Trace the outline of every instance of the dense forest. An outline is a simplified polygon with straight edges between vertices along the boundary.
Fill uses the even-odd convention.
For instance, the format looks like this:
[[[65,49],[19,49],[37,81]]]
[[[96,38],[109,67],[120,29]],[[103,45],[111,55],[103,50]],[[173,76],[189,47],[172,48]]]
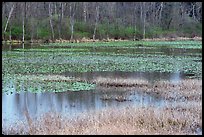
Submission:
[[[202,36],[202,2],[3,2],[2,11],[2,40],[34,40],[43,39],[41,40],[50,39],[54,40],[59,39],[64,39],[69,40],[86,38],[93,39],[97,39],[101,40],[110,38],[115,39],[126,39],[135,40],[147,38],[176,37],[180,36],[183,37],[187,37]]]

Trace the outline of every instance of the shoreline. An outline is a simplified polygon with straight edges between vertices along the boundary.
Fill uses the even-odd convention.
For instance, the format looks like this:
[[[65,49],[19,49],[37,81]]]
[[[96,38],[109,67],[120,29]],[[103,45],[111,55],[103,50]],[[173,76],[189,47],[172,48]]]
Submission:
[[[62,39],[57,39],[53,41],[49,39],[45,40],[40,39],[38,40],[31,40],[33,41],[28,40],[24,41],[25,44],[30,43],[67,43],[65,42],[70,43],[78,43],[95,42],[112,42],[116,41],[114,42],[121,41],[135,41],[131,39],[101,39],[103,40],[95,39],[96,40],[91,39],[83,38],[81,39],[68,40]],[[138,40],[134,40],[137,41],[175,41],[179,40],[177,41],[183,40],[181,41],[191,40],[198,41],[202,41],[202,37],[192,37],[194,38],[182,37],[170,38],[166,37],[168,38],[149,38]],[[2,41],[2,44],[20,44],[24,43],[20,40],[5,40],[7,41]]]

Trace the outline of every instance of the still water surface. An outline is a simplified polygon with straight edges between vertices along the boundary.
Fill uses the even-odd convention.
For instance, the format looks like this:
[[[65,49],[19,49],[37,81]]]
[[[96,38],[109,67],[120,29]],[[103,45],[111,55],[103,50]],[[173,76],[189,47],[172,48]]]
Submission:
[[[161,107],[165,106],[168,102],[159,98],[143,93],[133,89],[132,90],[118,89],[111,88],[104,91],[101,87],[94,90],[73,92],[67,91],[68,92],[54,93],[47,92],[43,93],[36,93],[24,92],[23,87],[21,93],[16,93],[16,88],[14,82],[11,80],[6,83],[5,88],[9,88],[13,94],[9,95],[2,93],[2,122],[7,125],[11,124],[19,120],[25,120],[24,111],[27,110],[32,118],[36,118],[41,115],[47,112],[58,112],[64,115],[70,115],[68,116],[73,117],[83,112],[92,110],[96,111],[103,108],[112,107],[116,109],[123,106],[128,105],[139,106],[137,107],[154,106]],[[185,74],[181,72],[171,73],[149,72],[124,72],[117,71],[113,72],[84,72],[86,73],[66,72],[62,73],[59,75],[78,77],[85,80],[90,81],[98,77],[124,78],[128,78],[143,79],[153,83],[160,80],[168,80],[174,83],[180,80],[185,78]],[[184,49],[162,49],[154,50],[156,49],[148,50],[140,48],[139,52],[146,53],[162,52],[162,54],[172,55],[177,54],[177,55],[184,54],[188,54],[191,52],[198,52],[192,48],[191,50],[187,49],[183,50]],[[113,98],[119,96],[125,96],[129,101],[119,102],[114,99],[108,100],[102,100],[103,96],[112,96]],[[22,48],[22,45],[11,46],[7,46],[3,45],[3,51],[12,51],[18,48]],[[98,48],[98,49],[94,47],[93,50],[95,52],[115,52],[104,48]],[[120,51],[125,53],[134,52],[132,49],[128,50],[127,48],[123,50],[121,48]],[[34,48],[40,45],[24,45],[23,48]],[[40,88],[37,89],[40,90]]]

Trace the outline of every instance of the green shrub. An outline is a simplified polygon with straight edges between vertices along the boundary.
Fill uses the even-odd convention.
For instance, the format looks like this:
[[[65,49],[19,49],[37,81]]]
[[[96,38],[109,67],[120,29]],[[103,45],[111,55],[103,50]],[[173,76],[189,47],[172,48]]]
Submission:
[[[50,30],[49,30],[45,28],[39,28],[38,31],[38,37],[41,39],[48,39],[51,33]]]
[[[11,31],[12,39],[21,39],[22,37],[23,32],[22,27],[23,26],[14,25],[11,27]],[[9,33],[8,32],[8,34],[9,34]]]
[[[91,34],[89,32],[85,32],[78,31],[74,32],[74,38],[81,39],[84,37],[87,38],[91,37]]]
[[[135,32],[133,27],[127,27],[125,28],[124,29],[124,34],[125,38],[133,38],[134,34],[134,32]]]
[[[78,31],[81,32],[79,31],[84,32],[90,32],[90,28],[91,29],[89,25],[83,22],[76,22],[74,26],[74,30],[77,31]]]

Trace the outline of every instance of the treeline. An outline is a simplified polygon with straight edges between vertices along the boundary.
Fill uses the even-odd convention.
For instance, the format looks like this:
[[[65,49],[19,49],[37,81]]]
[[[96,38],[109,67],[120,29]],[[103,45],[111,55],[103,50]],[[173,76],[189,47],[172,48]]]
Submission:
[[[135,40],[144,38],[167,37],[175,37],[179,36],[186,37],[202,36],[202,2],[3,2],[2,11],[2,40],[27,40],[50,39],[54,40],[59,39],[64,39],[68,40],[85,38],[94,39],[106,39],[110,38],[115,39],[130,39]]]

